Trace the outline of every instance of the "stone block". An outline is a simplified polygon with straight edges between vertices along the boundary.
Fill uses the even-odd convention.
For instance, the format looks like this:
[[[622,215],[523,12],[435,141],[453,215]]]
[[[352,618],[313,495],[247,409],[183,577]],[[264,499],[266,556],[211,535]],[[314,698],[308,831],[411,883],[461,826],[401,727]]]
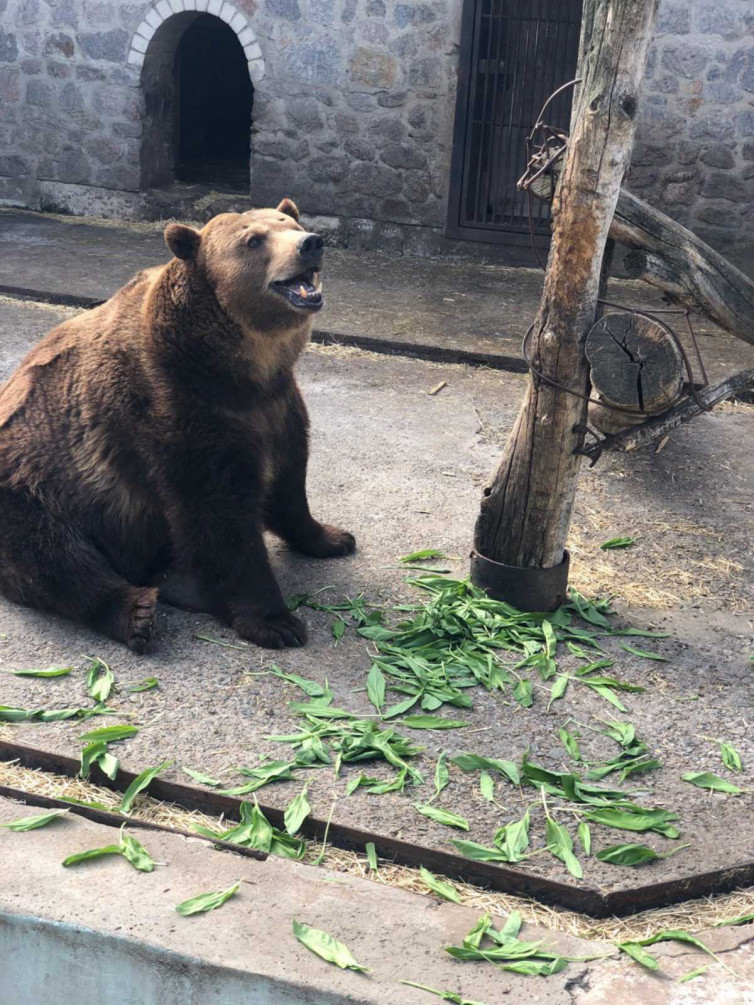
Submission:
[[[402,188],[402,178],[400,174],[386,166],[371,163],[359,162],[351,166],[348,177],[349,185],[354,192],[378,198],[383,198],[398,194]]]
[[[60,0],[53,8],[51,12],[52,16],[52,25],[56,27],[61,26],[66,26],[74,28],[78,27],[79,19],[78,11],[74,0]]]
[[[324,156],[322,157],[314,157],[309,160],[306,166],[308,170],[309,176],[314,182],[336,184],[342,180],[346,172],[346,163],[343,157],[332,157]]]
[[[696,183],[689,181],[671,182],[665,186],[663,194],[664,201],[668,204],[676,205],[680,204],[685,205],[691,205],[696,201],[697,189]]]
[[[46,65],[48,76],[58,79],[67,79],[71,77],[73,73],[72,66],[68,63],[59,62],[54,60],[48,60]]]
[[[307,19],[312,22],[328,27],[332,27],[335,21],[336,15],[336,5],[335,0],[309,0],[307,8]]]
[[[338,111],[335,115],[335,124],[336,128],[340,134],[347,133],[349,134],[358,133],[360,129],[359,118],[350,112],[342,111]]]
[[[104,32],[84,33],[79,36],[79,43],[83,51],[89,58],[113,62],[121,62],[125,60],[128,52],[129,35],[125,29],[112,29]]]
[[[386,16],[386,5],[384,0],[367,0],[365,11],[368,17],[383,18]]]
[[[707,224],[726,229],[736,229],[740,224],[739,214],[731,208],[719,205],[707,205],[696,214],[696,218]]]
[[[738,114],[737,119],[737,125],[740,132],[744,137],[754,136],[754,110],[747,110]]]
[[[715,34],[727,36],[734,36],[740,33],[741,25],[737,14],[729,4],[717,3],[703,3],[696,7],[694,19],[696,31],[704,35]]]
[[[754,92],[754,48],[750,48],[746,53],[742,54],[742,62],[743,64],[739,81],[740,85],[748,92]]]
[[[717,168],[724,169],[734,167],[735,159],[730,149],[724,146],[717,145],[717,146],[704,147],[699,156],[699,158],[705,165]]]
[[[298,0],[265,0],[265,11],[269,14],[287,21],[298,21],[301,17],[301,12]]]
[[[394,57],[380,51],[363,47],[358,47],[355,52],[350,63],[350,78],[355,83],[374,88],[389,88],[395,83],[398,73],[398,64]]]
[[[443,79],[442,74],[442,62],[436,57],[428,57],[415,60],[411,65],[409,69],[409,81],[412,87],[434,89],[440,87]]]
[[[716,171],[710,174],[703,184],[701,195],[707,198],[722,199],[732,202],[743,202],[750,201],[752,197],[751,187],[746,185],[744,181],[728,173]]]
[[[77,79],[87,82],[94,81],[101,81],[106,79],[106,72],[100,67],[88,64],[78,64],[75,71]]]
[[[686,79],[695,79],[699,78],[710,59],[710,50],[699,45],[687,43],[680,43],[665,48],[662,54],[661,64],[664,69]]]
[[[74,56],[75,47],[73,38],[68,34],[64,32],[59,32],[49,35],[45,38],[43,51],[45,56],[50,56],[63,57],[69,59]]]
[[[393,16],[393,20],[398,28],[403,29],[409,26],[424,25],[431,23],[437,20],[437,15],[433,7],[425,3],[415,3],[402,3],[396,4]]]
[[[23,74],[27,76],[32,76],[37,75],[42,72],[42,61],[36,58],[30,58],[21,61],[20,68]]]
[[[53,102],[53,93],[52,86],[49,82],[39,79],[32,79],[27,82],[26,89],[26,101],[28,105],[35,106],[46,109],[51,109]]]
[[[309,132],[315,132],[322,129],[323,123],[319,107],[314,97],[295,97],[290,100],[286,107],[286,113],[288,120],[301,130]]]
[[[684,35],[690,33],[691,21],[690,11],[688,3],[673,3],[661,2],[657,17],[656,28],[656,34]]]
[[[709,139],[720,140],[733,139],[735,135],[735,125],[730,117],[719,115],[706,115],[691,123],[688,136],[692,139]]]
[[[0,63],[15,63],[18,57],[18,47],[15,34],[0,27]]]
[[[336,85],[340,80],[342,75],[341,52],[340,47],[336,41],[330,38],[296,41],[286,47],[281,60],[282,74],[290,79],[319,84]]]
[[[380,106],[390,108],[404,105],[409,94],[405,91],[395,91],[393,92],[385,92],[377,95],[377,101]]]
[[[391,144],[383,149],[380,155],[380,160],[392,167],[397,168],[411,168],[415,169],[424,168],[427,163],[426,155],[420,151],[406,144]]]
[[[83,93],[80,85],[73,82],[69,82],[59,89],[58,100],[59,106],[62,111],[69,113],[75,113],[85,111],[85,102]]]
[[[0,154],[0,175],[8,177],[16,177],[28,174],[31,170],[31,164],[29,160],[17,155]]]
[[[367,112],[372,110],[377,107],[377,100],[373,95],[363,92],[356,91],[346,93],[346,101],[350,108],[356,111],[363,112]]]
[[[743,94],[739,87],[729,81],[722,80],[708,82],[705,87],[705,96],[708,101],[718,104],[729,104],[736,103],[743,98]]]
[[[372,161],[375,157],[375,149],[374,144],[367,141],[359,136],[349,135],[344,142],[344,149],[350,156],[358,160],[365,161]]]

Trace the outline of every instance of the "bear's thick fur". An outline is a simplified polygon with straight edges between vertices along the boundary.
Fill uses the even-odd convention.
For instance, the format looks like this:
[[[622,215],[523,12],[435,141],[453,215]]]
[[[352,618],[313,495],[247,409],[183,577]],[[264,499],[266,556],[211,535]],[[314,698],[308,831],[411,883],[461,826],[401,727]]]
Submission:
[[[9,599],[77,619],[143,652],[153,632],[156,598],[210,612],[259,645],[277,648],[305,643],[303,623],[288,612],[268,561],[262,530],[271,530],[300,552],[321,558],[349,554],[356,547],[351,533],[314,521],[305,496],[309,420],[292,370],[310,335],[313,313],[323,304],[319,283],[323,241],[299,226],[296,206],[286,198],[277,209],[218,215],[200,231],[178,224],[168,225],[164,238],[175,256],[167,265],[142,271],[105,304],[57,326],[32,350],[0,392],[0,589]]]

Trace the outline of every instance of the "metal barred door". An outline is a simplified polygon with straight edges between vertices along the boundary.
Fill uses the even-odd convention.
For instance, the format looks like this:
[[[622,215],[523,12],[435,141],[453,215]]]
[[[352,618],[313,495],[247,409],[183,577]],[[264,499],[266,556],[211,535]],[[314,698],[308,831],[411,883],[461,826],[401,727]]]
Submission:
[[[525,140],[549,94],[575,76],[583,0],[464,0],[459,72],[447,232],[450,237],[515,244],[528,243],[529,221],[526,195],[516,190],[516,183],[526,167]],[[547,123],[568,129],[571,104],[570,88],[552,102],[546,113]],[[533,200],[534,233],[549,235],[549,205]]]

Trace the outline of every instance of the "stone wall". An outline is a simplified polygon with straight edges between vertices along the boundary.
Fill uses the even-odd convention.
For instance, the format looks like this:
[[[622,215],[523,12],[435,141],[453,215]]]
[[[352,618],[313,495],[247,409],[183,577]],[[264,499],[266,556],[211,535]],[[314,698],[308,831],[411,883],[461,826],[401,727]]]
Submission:
[[[719,250],[754,259],[754,4],[747,0],[662,0],[658,16],[655,43],[651,50],[640,116],[637,142],[626,186],[692,230]]]
[[[144,128],[154,110],[145,106],[142,69],[166,43],[197,10],[220,14],[236,31],[247,55],[255,90],[251,158],[251,199],[266,204],[289,192],[338,239],[407,250],[448,249],[442,237],[447,201],[462,0],[173,0],[0,0],[0,203],[137,217],[162,213],[169,204],[143,194],[140,155],[155,144],[156,131]],[[633,190],[662,207],[724,251],[754,250],[749,230],[754,214],[754,14],[749,0],[662,0],[642,107],[639,138],[628,183]]]

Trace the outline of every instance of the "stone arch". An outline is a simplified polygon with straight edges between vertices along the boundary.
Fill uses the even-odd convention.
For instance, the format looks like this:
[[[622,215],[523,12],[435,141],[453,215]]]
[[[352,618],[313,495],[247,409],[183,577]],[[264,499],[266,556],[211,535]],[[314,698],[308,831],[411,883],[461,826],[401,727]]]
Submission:
[[[147,188],[168,184],[174,180],[176,168],[177,118],[179,99],[174,66],[180,43],[188,28],[200,18],[207,20],[207,14],[220,20],[234,33],[239,45],[239,56],[245,59],[252,90],[265,77],[265,63],[257,38],[245,15],[227,0],[161,0],[149,10],[133,36],[127,62],[140,70],[144,107],[144,128],[141,146],[141,188]]]
[[[219,17],[235,32],[244,50],[247,60],[250,78],[254,84],[261,82],[265,75],[265,63],[257,37],[245,15],[227,0],[162,0],[152,7],[133,35],[128,56],[128,63],[138,68],[143,66],[148,48],[154,37],[163,24],[175,15],[184,14],[195,15],[205,13]]]

